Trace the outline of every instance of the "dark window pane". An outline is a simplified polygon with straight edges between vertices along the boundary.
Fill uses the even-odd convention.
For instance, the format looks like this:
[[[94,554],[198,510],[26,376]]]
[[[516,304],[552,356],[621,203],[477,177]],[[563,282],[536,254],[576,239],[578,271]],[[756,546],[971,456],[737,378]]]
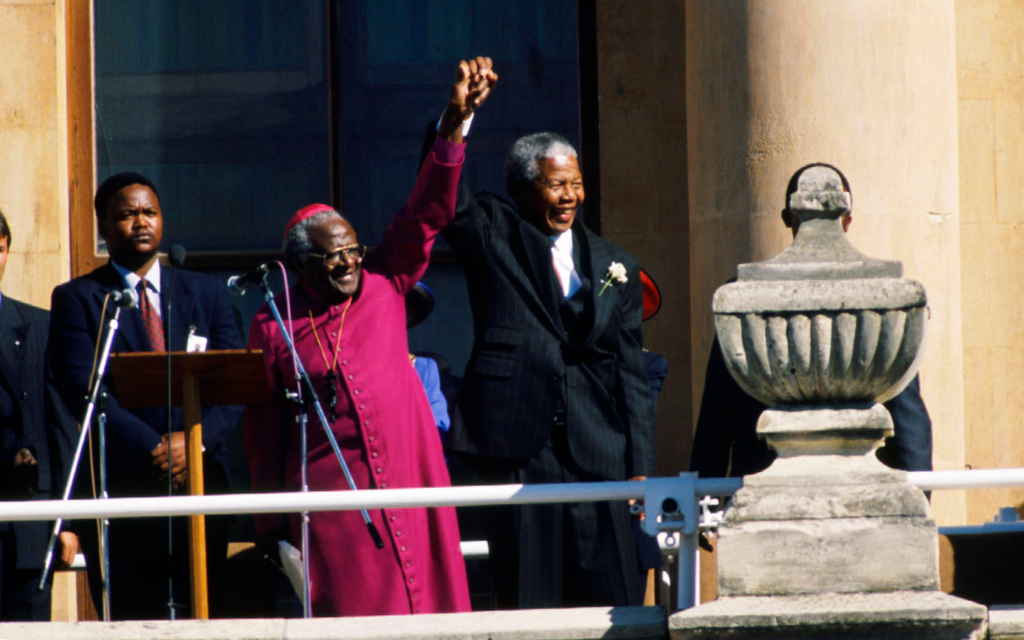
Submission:
[[[179,242],[191,250],[279,250],[283,225],[291,213],[307,203],[330,200],[330,143],[327,60],[327,12],[324,0],[95,0],[95,13],[98,182],[119,171],[132,170],[146,174],[158,185],[165,216],[165,247]]]
[[[362,0],[341,2],[342,40],[343,208],[363,242],[378,243],[394,211],[404,204],[414,179],[426,125],[440,116],[457,61],[473,55],[491,55],[502,80],[473,125],[470,156],[465,172],[470,187],[504,193],[503,164],[508,147],[519,135],[544,130],[556,131],[579,145],[579,110],[576,2],[567,0],[415,0],[385,1]]]

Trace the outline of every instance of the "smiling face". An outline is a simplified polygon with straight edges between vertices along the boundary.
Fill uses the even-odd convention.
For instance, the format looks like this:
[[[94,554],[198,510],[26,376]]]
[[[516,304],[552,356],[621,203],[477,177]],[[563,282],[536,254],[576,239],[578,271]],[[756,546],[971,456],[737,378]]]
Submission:
[[[576,157],[567,155],[559,155],[538,160],[539,175],[531,182],[520,185],[515,195],[524,219],[548,235],[560,234],[570,229],[578,209],[583,204],[585,196],[582,177]]]
[[[361,276],[361,259],[349,255],[343,251],[336,261],[327,263],[319,256],[308,256],[305,261],[294,265],[306,286],[315,291],[343,299],[353,296],[358,289]],[[321,255],[328,255],[350,246],[357,244],[357,236],[349,223],[340,217],[332,217],[309,229],[308,233],[312,248],[312,252]]]
[[[138,273],[145,273],[157,256],[157,251],[162,240],[162,215],[158,197],[150,188],[139,184],[133,184],[120,189],[108,202],[105,214],[99,222],[99,231],[106,242],[110,257],[120,265]]]

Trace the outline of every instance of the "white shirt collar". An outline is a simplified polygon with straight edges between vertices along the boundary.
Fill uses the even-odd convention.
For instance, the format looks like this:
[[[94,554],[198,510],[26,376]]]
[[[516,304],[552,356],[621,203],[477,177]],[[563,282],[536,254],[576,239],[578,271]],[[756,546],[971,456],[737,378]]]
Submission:
[[[141,278],[140,276],[133,272],[128,270],[111,260],[110,262],[116,271],[121,275],[128,287],[136,289]],[[159,260],[156,260],[145,275],[147,281],[151,289],[159,293],[161,285],[160,278],[160,265]]]
[[[571,256],[573,249],[573,239],[571,230],[568,230],[559,234],[548,236],[552,241],[554,246],[560,253]]]

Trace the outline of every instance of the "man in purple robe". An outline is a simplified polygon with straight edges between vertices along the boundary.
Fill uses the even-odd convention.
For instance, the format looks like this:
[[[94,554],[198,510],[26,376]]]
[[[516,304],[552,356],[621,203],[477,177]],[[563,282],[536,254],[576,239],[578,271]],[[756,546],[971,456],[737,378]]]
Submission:
[[[422,385],[409,361],[406,327],[405,295],[426,271],[435,235],[454,217],[456,190],[464,157],[463,124],[484,101],[497,80],[490,58],[462,61],[433,147],[422,166],[406,206],[397,213],[380,246],[367,253],[349,222],[327,205],[312,205],[299,211],[286,226],[284,248],[287,260],[301,280],[290,292],[294,338],[298,354],[310,376],[359,490],[450,485],[436,426]],[[375,548],[359,511],[310,513],[310,568],[312,609],[315,616],[373,615],[467,611],[470,606],[455,509],[372,509],[369,515],[384,539],[384,549]],[[245,447],[255,492],[294,491],[300,489],[300,433],[295,417],[299,409],[284,398],[284,391],[295,389],[294,364],[275,321],[265,306],[257,313],[250,328],[249,348],[263,350],[274,401],[269,407],[247,407],[245,414]],[[327,437],[314,417],[308,425],[308,483],[311,490],[336,490],[348,488]],[[300,516],[260,515],[255,521],[263,544],[285,539],[300,547]]]

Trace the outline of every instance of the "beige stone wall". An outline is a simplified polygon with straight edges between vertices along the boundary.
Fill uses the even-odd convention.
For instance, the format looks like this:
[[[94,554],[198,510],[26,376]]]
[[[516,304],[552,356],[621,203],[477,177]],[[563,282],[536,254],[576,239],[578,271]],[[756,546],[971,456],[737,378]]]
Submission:
[[[714,289],[734,274],[736,263],[770,258],[789,243],[788,233],[779,220],[787,179],[799,166],[816,161],[830,162],[843,170],[852,184],[855,214],[850,241],[870,256],[903,260],[906,276],[923,282],[929,292],[929,340],[921,374],[924,397],[934,420],[936,469],[961,469],[964,462],[958,188],[955,33],[953,0],[902,0],[840,3],[827,0],[726,0],[711,2],[689,1],[686,8],[692,326],[694,398],[702,392],[703,372],[713,333],[709,302]],[[964,496],[959,492],[937,492],[932,500],[936,518],[945,525],[964,521]]]
[[[960,213],[962,274],[966,464],[973,468],[1024,467],[1024,393],[1021,389],[1024,373],[1024,271],[1020,264],[1024,257],[1024,4],[1016,0],[958,0],[956,4],[959,117]],[[975,523],[991,520],[1000,506],[1021,506],[1024,501],[1024,489],[971,491],[968,507],[968,521]]]
[[[683,470],[688,461],[692,437],[689,325],[689,231],[687,219],[686,121],[684,71],[683,0],[597,0],[597,26],[601,183],[601,216],[603,236],[638,258],[660,287],[664,302],[659,314],[644,324],[645,347],[669,358],[669,374],[659,400],[657,415],[660,472],[669,475]]]
[[[49,307],[50,293],[54,286],[68,279],[70,271],[67,177],[67,157],[64,2],[0,0],[0,42],[3,46],[0,68],[0,205],[12,228],[13,244],[2,285],[3,293],[45,308]]]

